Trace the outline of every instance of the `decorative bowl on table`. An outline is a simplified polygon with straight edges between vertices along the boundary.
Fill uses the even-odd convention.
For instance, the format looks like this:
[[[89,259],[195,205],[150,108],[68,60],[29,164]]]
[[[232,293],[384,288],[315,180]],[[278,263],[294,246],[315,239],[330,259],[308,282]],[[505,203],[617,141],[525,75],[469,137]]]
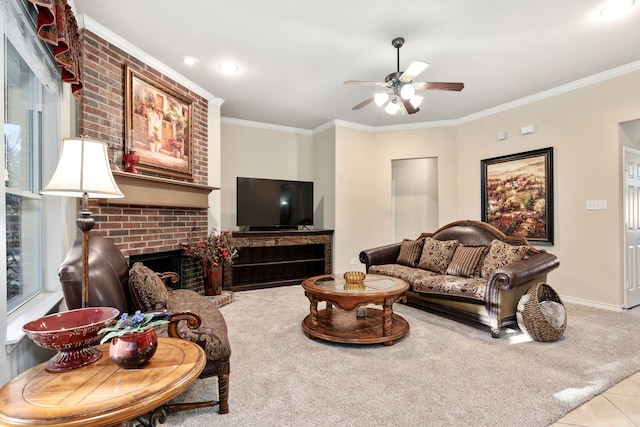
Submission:
[[[343,277],[345,281],[344,290],[361,290],[366,288],[363,282],[366,276],[365,273],[360,272],[356,271],[353,271],[344,273]]]
[[[57,350],[57,354],[46,363],[45,370],[52,372],[59,372],[77,368],[96,361],[101,357],[103,353],[90,346],[98,340],[98,332],[103,328],[113,323],[119,314],[119,310],[109,307],[91,307],[57,313],[45,316],[25,324],[22,329],[38,346],[48,349]]]

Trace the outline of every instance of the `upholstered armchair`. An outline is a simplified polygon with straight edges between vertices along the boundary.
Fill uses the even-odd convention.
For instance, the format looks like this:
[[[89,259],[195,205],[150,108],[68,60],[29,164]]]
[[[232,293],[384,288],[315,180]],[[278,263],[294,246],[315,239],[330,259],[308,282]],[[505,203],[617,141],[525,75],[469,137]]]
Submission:
[[[174,290],[167,288],[159,275],[139,262],[130,267],[121,251],[110,240],[90,233],[89,244],[89,306],[103,306],[114,307],[123,312],[167,310],[171,315],[169,325],[157,329],[158,336],[172,336],[189,340],[202,347],[206,354],[207,362],[200,378],[217,376],[218,382],[219,400],[168,405],[168,411],[172,412],[218,405],[220,415],[228,412],[228,399],[230,366],[229,361],[231,350],[227,335],[227,326],[219,309],[207,298],[191,290],[182,289]],[[60,267],[59,274],[65,301],[69,309],[81,308],[82,260],[82,239],[78,238]]]

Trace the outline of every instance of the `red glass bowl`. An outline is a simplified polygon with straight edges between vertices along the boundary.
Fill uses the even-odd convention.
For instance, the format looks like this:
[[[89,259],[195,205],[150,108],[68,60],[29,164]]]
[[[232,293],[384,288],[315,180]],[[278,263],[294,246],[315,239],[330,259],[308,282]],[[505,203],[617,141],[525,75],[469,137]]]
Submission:
[[[58,372],[77,368],[96,361],[101,357],[102,353],[91,346],[98,338],[98,332],[103,328],[113,323],[119,315],[119,310],[109,307],[90,307],[62,312],[46,316],[25,324],[22,329],[38,346],[59,351],[45,366],[46,371]]]

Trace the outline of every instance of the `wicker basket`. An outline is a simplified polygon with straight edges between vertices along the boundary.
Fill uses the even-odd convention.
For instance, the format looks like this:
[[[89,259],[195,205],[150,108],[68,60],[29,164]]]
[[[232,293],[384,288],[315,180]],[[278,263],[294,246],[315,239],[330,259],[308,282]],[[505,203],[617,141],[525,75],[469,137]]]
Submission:
[[[527,334],[536,341],[549,342],[558,340],[563,334],[566,328],[567,322],[566,309],[564,315],[564,321],[561,327],[557,327],[551,324],[545,317],[540,307],[540,303],[544,301],[553,301],[562,304],[560,297],[551,287],[544,283],[539,283],[528,290],[521,298],[518,303],[516,316],[518,324],[522,331]]]

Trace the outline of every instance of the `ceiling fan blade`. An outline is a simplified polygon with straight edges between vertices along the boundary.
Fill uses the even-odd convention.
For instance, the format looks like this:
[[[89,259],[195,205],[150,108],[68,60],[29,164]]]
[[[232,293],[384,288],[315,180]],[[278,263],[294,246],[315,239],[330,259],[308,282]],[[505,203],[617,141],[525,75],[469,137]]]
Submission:
[[[402,100],[404,107],[408,114],[413,114],[419,111],[420,111],[419,107],[415,107],[407,100],[400,98],[398,98]]]
[[[425,70],[429,65],[428,63],[421,61],[414,61],[407,69],[398,79],[403,82],[408,82],[412,81],[415,77]]]
[[[367,99],[358,104],[353,107],[352,106],[352,110],[358,110],[366,106],[372,102],[374,101],[374,97],[371,97]]]
[[[350,81],[345,81],[344,84],[349,85],[357,85],[370,86],[387,87],[388,84],[385,82],[362,81],[357,81],[349,80]]]
[[[461,91],[464,87],[464,83],[446,82],[418,82],[414,84],[414,88],[422,90],[440,90],[457,91]]]

